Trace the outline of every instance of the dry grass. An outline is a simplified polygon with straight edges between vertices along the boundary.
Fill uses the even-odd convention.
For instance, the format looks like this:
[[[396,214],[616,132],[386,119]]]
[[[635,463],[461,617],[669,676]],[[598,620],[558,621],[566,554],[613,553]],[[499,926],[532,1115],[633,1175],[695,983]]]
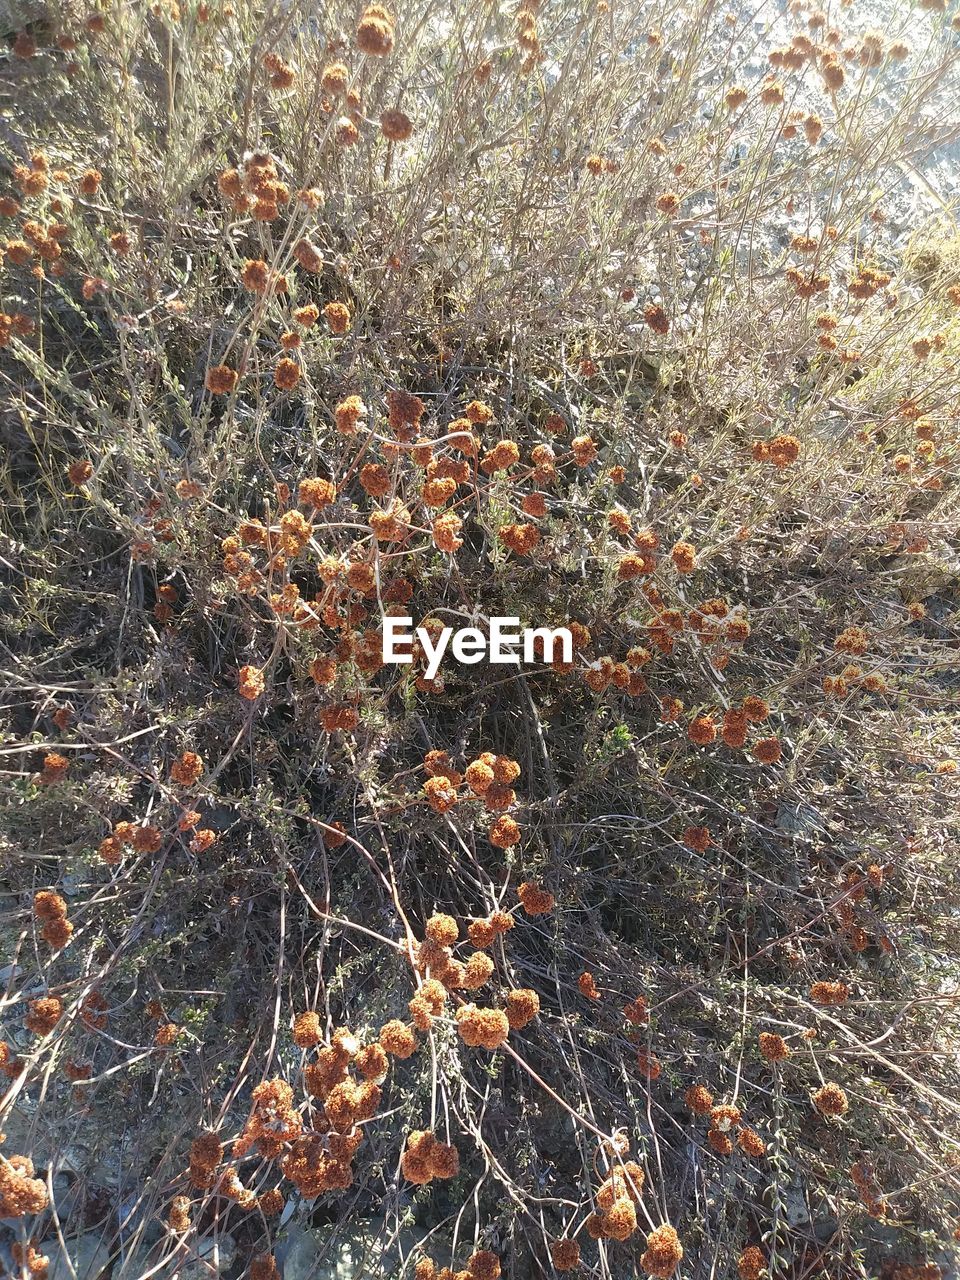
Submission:
[[[957,586],[960,240],[932,159],[958,136],[957,20],[932,4],[897,11],[881,36],[850,7],[720,12],[711,4],[400,5],[371,29],[395,35],[387,56],[359,50],[354,7],[135,1],[110,8],[20,9],[11,20],[3,133],[2,303],[3,833],[4,1071],[0,1189],[18,1274],[84,1231],[103,1237],[111,1280],[174,1273],[223,1246],[226,1275],[268,1280],[297,1223],[356,1227],[384,1215],[394,1275],[494,1276],[552,1275],[551,1242],[576,1237],[582,1275],[670,1275],[677,1257],[644,1244],[663,1223],[679,1233],[682,1277],[938,1277],[960,1216],[957,925]],[[500,614],[585,628],[572,669],[443,666],[439,680],[379,662],[382,611],[459,624]],[[361,1098],[340,1027],[369,1047],[392,1020],[414,1017],[417,1047]],[[456,921],[463,964],[481,941],[494,969],[474,991],[444,949],[420,945],[437,912]],[[537,993],[540,1013],[490,1050],[462,1005],[507,1009]],[[421,1185],[408,1136],[427,1129],[460,1153],[457,1173]],[[722,1115],[697,1118],[684,1095],[697,1082],[743,1115],[726,1155]],[[484,751],[500,757],[500,796],[461,779]],[[517,893],[525,881],[550,891],[552,909],[531,915]],[[439,506],[424,505],[424,484],[450,473],[458,484]],[[423,784],[439,769],[457,795],[447,812]],[[339,60],[352,98],[334,98],[321,78]],[[476,923],[509,911],[514,926],[491,941]],[[366,407],[351,434],[341,404],[353,395]],[[843,1004],[823,1004],[821,982],[845,983]],[[47,1186],[26,1194],[24,1154]],[[237,371],[213,395],[209,369]],[[266,274],[287,292],[244,288]],[[609,1176],[628,1149],[632,1176]]]

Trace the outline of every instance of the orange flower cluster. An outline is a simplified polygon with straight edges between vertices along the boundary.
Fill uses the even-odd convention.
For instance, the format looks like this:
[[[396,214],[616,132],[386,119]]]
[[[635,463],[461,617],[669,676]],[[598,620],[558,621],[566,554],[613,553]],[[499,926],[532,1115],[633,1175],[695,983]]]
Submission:
[[[263,62],[265,69],[268,73],[270,87],[276,90],[284,91],[292,87],[296,79],[296,74],[293,68],[275,52],[271,51],[264,56]]]
[[[520,884],[517,891],[521,904],[525,912],[531,916],[550,913],[554,909],[555,903],[555,896],[534,882],[527,881]]]
[[[848,626],[835,638],[834,647],[838,652],[846,653],[852,656],[861,656],[866,653],[871,639],[868,634],[863,628],[856,626]]]
[[[293,1104],[293,1091],[290,1085],[279,1076],[255,1086],[252,1095],[252,1110],[243,1130],[233,1145],[233,1155],[238,1158],[244,1156],[255,1146],[262,1156],[270,1160],[279,1155],[285,1145],[299,1135],[302,1127],[300,1117]]]
[[[0,1155],[0,1218],[14,1219],[40,1213],[47,1207],[49,1200],[47,1189],[42,1179],[34,1177],[34,1164],[28,1156],[13,1154],[9,1156]]]
[[[711,1092],[702,1083],[689,1087],[685,1095],[686,1104],[695,1116],[710,1115],[710,1127],[707,1133],[707,1141],[712,1151],[719,1156],[728,1156],[733,1152],[734,1144],[731,1134],[735,1133],[737,1145],[744,1154],[755,1159],[766,1154],[766,1144],[757,1132],[742,1123],[742,1113],[739,1107],[727,1104],[715,1105]]]
[[[52,1031],[63,1015],[63,1002],[59,997],[53,996],[35,998],[29,1002],[29,1011],[25,1019],[25,1024],[28,1029],[38,1035],[43,1036]]]
[[[435,812],[446,813],[459,802],[458,790],[465,782],[474,796],[480,799],[486,809],[503,815],[491,824],[488,834],[491,842],[495,847],[510,848],[520,840],[520,830],[515,820],[502,812],[516,804],[516,794],[510,784],[520,776],[520,765],[507,757],[485,752],[469,764],[464,774],[455,768],[445,751],[429,751],[424,760],[424,767],[429,776],[424,788],[426,799]]]
[[[522,1029],[540,1013],[540,1002],[538,994],[531,989],[518,988],[510,990],[507,996],[505,1011],[510,1028],[514,1030]]]
[[[42,770],[39,775],[38,782],[43,785],[51,785],[61,781],[66,775],[69,769],[69,760],[60,753],[50,752],[45,755]]]
[[[393,51],[395,37],[394,18],[386,8],[379,4],[371,4],[363,11],[357,28],[356,39],[357,47],[368,56],[386,57]]]
[[[492,1052],[506,1041],[510,1028],[508,1017],[503,1011],[491,1008],[480,1008],[470,1002],[459,1007],[455,1015],[459,1033],[465,1044],[471,1047],[482,1047]]]
[[[872,1165],[867,1160],[859,1160],[850,1168],[850,1176],[868,1213],[874,1218],[882,1218],[887,1216],[889,1207],[883,1196]]]
[[[289,357],[281,357],[275,367],[273,376],[274,384],[278,389],[288,391],[294,389],[300,381],[301,373],[300,365],[293,359]]]
[[[639,1073],[650,1083],[656,1081],[662,1073],[662,1065],[659,1059],[645,1049],[639,1049],[637,1055],[637,1065]]]
[[[797,437],[787,434],[779,434],[768,442],[762,441],[755,444],[752,452],[754,460],[764,462],[770,462],[778,469],[784,469],[796,462],[799,457],[801,449],[801,443]]]
[[[488,476],[507,470],[518,462],[520,457],[520,450],[516,442],[506,439],[499,442],[486,454],[480,459],[480,467]]]
[[[333,412],[334,420],[340,435],[356,435],[362,421],[366,420],[367,410],[366,405],[359,396],[348,396],[338,403]]]
[[[319,1044],[322,1038],[319,1015],[314,1011],[305,1011],[295,1017],[292,1033],[292,1037],[295,1044],[302,1049],[312,1048]]]
[[[35,1280],[46,1280],[50,1261],[49,1257],[38,1252],[33,1243],[29,1241],[25,1243],[13,1242],[10,1247],[10,1251],[13,1261]]]
[[[696,549],[691,543],[684,541],[678,541],[671,550],[671,558],[677,572],[684,575],[692,573],[696,565]]]
[[[216,1134],[212,1132],[205,1132],[193,1140],[190,1147],[188,1175],[191,1185],[198,1190],[210,1190],[216,1181],[216,1171],[223,1158],[223,1146]]]
[[[225,364],[220,364],[207,369],[205,379],[205,387],[211,394],[224,396],[229,394],[235,389],[238,379],[238,372]]]
[[[691,826],[684,829],[682,838],[685,846],[695,852],[704,853],[714,842],[708,827]]]
[[[453,947],[459,939],[459,928],[452,917],[438,913],[428,920],[423,941],[414,945],[414,962],[418,973],[429,980],[421,985],[409,1008],[416,1024],[423,1030],[429,1029],[433,1019],[442,1011],[447,989],[475,989],[485,983],[494,971],[492,961],[480,952],[473,953],[465,964],[453,957]],[[474,945],[490,945],[497,933],[506,931],[506,926],[494,925],[488,920],[470,925],[469,933]]]
[[[67,945],[75,928],[67,917],[67,904],[64,898],[53,891],[41,890],[36,893],[33,900],[33,910],[35,918],[41,923],[41,935],[46,942],[57,951]]]
[[[14,336],[23,337],[29,337],[34,331],[34,323],[26,316],[19,312],[11,314],[0,312],[0,348],[7,347]],[[72,464],[71,469],[80,468],[74,474],[81,474],[83,468],[90,464],[79,462]],[[92,473],[92,465],[89,473],[83,475],[81,480],[75,481],[71,476],[71,484],[83,483]],[[6,251],[9,257],[9,241]]]
[[[164,834],[157,828],[151,825],[139,825],[126,821],[116,823],[110,836],[101,841],[98,851],[106,864],[114,867],[121,862],[124,849],[129,847],[140,853],[157,853],[162,846]],[[200,817],[198,812],[190,826],[199,821]],[[181,821],[181,830],[189,829]],[[211,843],[213,838],[213,833],[209,833]]]
[[[243,264],[240,275],[242,285],[248,291],[264,297],[270,294],[282,294],[287,292],[288,284],[286,276],[273,272],[265,261],[261,259],[246,259]]]
[[[640,1265],[648,1274],[666,1280],[673,1275],[683,1257],[683,1250],[676,1231],[671,1225],[664,1225],[657,1228],[648,1235],[646,1248],[640,1258]]]
[[[587,1220],[586,1229],[593,1238],[607,1238],[624,1240],[635,1231],[637,1225],[635,1207],[640,1201],[645,1180],[644,1170],[632,1160],[614,1165],[596,1192],[596,1202],[600,1212]]]
[[[766,1260],[761,1250],[756,1246],[748,1246],[741,1254],[737,1263],[738,1272],[741,1280],[759,1280],[767,1265]]]
[[[103,996],[97,991],[92,991],[81,1001],[80,1015],[84,1024],[92,1029],[99,1030],[105,1029],[108,1023],[107,1011],[109,1007]]]
[[[713,1094],[703,1084],[695,1084],[687,1089],[685,1096],[686,1105],[696,1115],[705,1115],[711,1112],[714,1102]]]
[[[319,274],[323,269],[324,261],[322,252],[309,239],[301,238],[293,245],[293,254],[299,265],[305,270],[314,274]]]
[[[847,1097],[843,1089],[835,1083],[828,1082],[812,1094],[813,1105],[823,1116],[838,1117],[846,1113],[849,1105]]]
[[[644,307],[644,319],[648,326],[657,334],[664,335],[668,333],[670,328],[669,316],[661,305],[650,303]]]
[[[759,1036],[759,1049],[764,1059],[770,1062],[779,1062],[784,1061],[790,1057],[792,1052],[789,1046],[782,1036],[776,1033],[761,1032]]]
[[[578,987],[582,995],[587,998],[595,1001],[600,999],[601,997],[592,973],[586,971],[581,973],[578,979]]]
[[[293,1141],[290,1150],[281,1158],[281,1169],[303,1197],[311,1198],[336,1190],[343,1190],[351,1186],[353,1181],[352,1158],[362,1141],[362,1133],[359,1128],[344,1134],[332,1133],[325,1136],[317,1132],[304,1133]]]
[[[814,1003],[826,1006],[839,1006],[844,1004],[849,996],[849,988],[847,984],[838,980],[834,981],[820,980],[812,984],[810,991],[810,998]]]
[[[410,1027],[401,1021],[394,1019],[385,1024],[381,1029],[379,1037],[380,1046],[386,1054],[401,1059],[410,1058],[417,1047],[416,1037]]]
[[[413,123],[405,113],[398,109],[387,109],[381,114],[380,121],[381,132],[390,142],[401,142],[406,140],[413,134]]]
[[[478,1250],[471,1255],[464,1269],[455,1272],[446,1266],[438,1270],[433,1260],[425,1256],[418,1260],[414,1272],[415,1280],[498,1280],[501,1274],[501,1265],[498,1255],[489,1250]]]
[[[345,303],[337,301],[331,301],[324,306],[323,311],[330,332],[335,335],[341,335],[347,332],[350,326],[350,311]]]
[[[203,772],[204,765],[201,757],[196,753],[187,751],[182,756],[172,764],[170,772],[171,781],[183,787],[192,787],[199,779]]]
[[[513,916],[504,911],[496,911],[489,916],[472,922],[468,928],[468,936],[471,942],[475,947],[483,949],[491,947],[497,937],[509,932],[514,926]]]
[[[254,1257],[251,1261],[249,1274],[250,1280],[279,1280],[280,1275],[275,1258],[272,1254],[261,1254]]]
[[[189,1213],[190,1201],[188,1197],[183,1195],[176,1195],[172,1200],[168,1213],[167,1222],[171,1230],[178,1234],[183,1234],[190,1230],[191,1222]]]
[[[573,1270],[578,1266],[580,1259],[580,1247],[576,1240],[569,1239],[562,1239],[551,1243],[551,1259],[556,1270],[561,1272]]]
[[[511,816],[504,814],[497,818],[491,825],[488,831],[488,838],[492,846],[502,849],[510,849],[520,842],[521,832],[519,826]]]
[[[540,544],[540,532],[532,523],[508,524],[500,528],[498,536],[501,542],[511,551],[519,555],[529,554]]]
[[[697,745],[707,745],[713,742],[718,734],[716,723],[711,715],[702,715],[694,718],[688,727],[689,740]]]
[[[290,201],[290,189],[280,179],[274,158],[267,152],[258,152],[246,157],[240,168],[228,168],[218,176],[218,185],[221,193],[228,198],[236,212],[249,212],[256,222],[270,222],[279,218],[280,208]]]
[[[435,1018],[442,1013],[447,997],[447,989],[437,978],[430,978],[423,982],[408,1006],[412,1021],[417,1028],[423,1031],[429,1030]],[[456,966],[459,986],[479,986],[489,977],[493,967],[487,956],[478,957],[489,962],[490,968],[486,973],[477,974],[475,965],[470,974],[471,981],[467,982],[467,972],[470,968],[470,964],[462,967]]]
[[[622,1009],[624,1016],[632,1025],[645,1026],[649,1020],[649,1010],[646,997],[639,995]]]
[[[459,1153],[454,1145],[441,1143],[431,1131],[414,1131],[409,1134],[401,1163],[402,1175],[409,1181],[418,1185],[426,1185],[434,1179],[451,1179],[457,1176],[459,1169]]]

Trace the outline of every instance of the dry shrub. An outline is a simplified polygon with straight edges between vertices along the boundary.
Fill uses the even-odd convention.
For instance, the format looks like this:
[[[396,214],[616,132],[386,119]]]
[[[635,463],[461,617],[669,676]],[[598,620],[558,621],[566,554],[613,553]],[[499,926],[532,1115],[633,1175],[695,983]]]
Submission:
[[[20,12],[3,71],[21,109],[3,131],[3,434],[5,983],[0,1191],[28,1272],[69,1216],[125,1243],[113,1279],[188,1259],[206,1235],[234,1239],[233,1275],[275,1276],[289,1200],[352,1228],[376,1213],[405,1226],[396,1272],[489,1278],[582,1267],[596,1275],[702,1276],[940,1274],[958,1216],[956,737],[959,261],[947,206],[932,200],[957,123],[957,21],[936,2],[898,13],[880,36],[855,2],[828,16],[795,2],[779,21],[785,43],[757,42],[754,15],[688,0],[657,11],[621,3],[367,7],[138,1]],[[381,663],[383,613],[411,613],[436,633],[497,615],[573,628],[573,661],[508,667]],[[86,1152],[69,1204],[50,1204],[41,1179]]]

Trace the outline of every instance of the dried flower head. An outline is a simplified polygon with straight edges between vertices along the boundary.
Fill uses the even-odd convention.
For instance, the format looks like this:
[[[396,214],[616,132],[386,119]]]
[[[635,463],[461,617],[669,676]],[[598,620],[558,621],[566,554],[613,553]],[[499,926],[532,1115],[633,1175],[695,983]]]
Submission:
[[[520,884],[517,891],[522,907],[527,914],[532,916],[551,912],[555,905],[555,896],[534,882],[527,881]]]
[[[648,1235],[646,1249],[640,1259],[640,1265],[649,1274],[664,1280],[668,1280],[673,1274],[683,1257],[683,1250],[676,1232],[672,1226],[664,1225],[657,1228]]]
[[[842,1088],[835,1083],[828,1082],[812,1094],[813,1104],[822,1115],[834,1117],[838,1117],[846,1113],[849,1105],[846,1094]]]
[[[455,1013],[459,1033],[465,1044],[474,1047],[481,1047],[493,1051],[506,1041],[511,1027],[506,1014],[500,1010],[488,1008],[480,1008],[473,1004],[463,1004]]]

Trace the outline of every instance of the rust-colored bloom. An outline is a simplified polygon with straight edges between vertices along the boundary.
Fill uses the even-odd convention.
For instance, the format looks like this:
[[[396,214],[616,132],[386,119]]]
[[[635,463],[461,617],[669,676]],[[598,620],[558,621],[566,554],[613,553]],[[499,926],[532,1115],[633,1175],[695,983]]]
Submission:
[[[410,1057],[416,1049],[417,1043],[413,1032],[410,1027],[398,1019],[394,1019],[385,1024],[381,1029],[379,1039],[381,1047],[387,1054],[402,1059]]]
[[[97,169],[89,168],[81,176],[78,185],[81,194],[89,197],[95,195],[99,189],[102,179],[102,175]]]
[[[704,853],[713,843],[709,828],[700,826],[690,826],[684,830],[682,839],[686,847],[694,851]]]
[[[381,4],[371,4],[363,11],[357,28],[356,37],[357,48],[370,56],[385,57],[393,51],[395,36],[394,20],[392,14]]]
[[[183,753],[171,766],[170,775],[171,781],[181,786],[190,787],[194,785],[203,774],[203,760],[197,753],[188,751]]]
[[[784,1061],[792,1055],[788,1044],[780,1034],[768,1032],[761,1032],[759,1036],[759,1049],[764,1059],[771,1062],[777,1062]]]
[[[683,1250],[675,1229],[669,1225],[663,1225],[651,1232],[647,1238],[647,1247],[640,1259],[640,1265],[649,1274],[664,1280],[668,1280],[673,1274],[683,1257]]]
[[[69,760],[59,752],[49,752],[44,756],[42,769],[37,780],[44,785],[51,785],[64,779],[69,770]]]
[[[552,1242],[550,1247],[551,1259],[556,1270],[561,1272],[573,1270],[578,1266],[580,1259],[580,1248],[578,1242],[569,1238]]]
[[[644,319],[648,326],[657,334],[664,335],[668,333],[670,328],[670,322],[666,312],[661,305],[650,303],[644,308]]]
[[[382,113],[380,120],[381,131],[387,139],[393,142],[398,142],[406,140],[413,134],[413,124],[409,117],[402,111],[398,109],[388,109]]]
[[[508,1038],[510,1025],[506,1014],[501,1010],[486,1008],[480,1008],[472,1004],[464,1004],[455,1012],[459,1033],[465,1044],[474,1047],[482,1047],[492,1052]]]
[[[746,1155],[752,1158],[760,1158],[766,1154],[766,1145],[761,1137],[754,1129],[744,1126],[738,1131],[737,1144]]]
[[[759,1280],[766,1267],[766,1260],[761,1250],[756,1246],[748,1246],[741,1254],[737,1263],[738,1272],[741,1280]]]
[[[228,395],[235,389],[238,379],[237,371],[224,364],[220,364],[207,369],[205,380],[206,389],[213,395]]]
[[[578,977],[578,987],[582,995],[591,1000],[600,1000],[600,994],[592,973],[585,971]]]
[[[293,390],[301,379],[301,370],[298,361],[286,356],[279,359],[274,371],[274,383],[279,390]]]
[[[555,896],[534,882],[527,881],[520,884],[517,891],[522,907],[527,914],[532,916],[551,912],[555,905]]]
[[[311,241],[302,238],[295,243],[293,249],[294,257],[303,269],[314,274],[318,274],[323,270],[324,262],[322,252]]]
[[[319,1015],[314,1011],[305,1011],[297,1016],[294,1022],[292,1034],[294,1042],[300,1048],[307,1049],[318,1045],[322,1038]]]
[[[697,745],[707,745],[713,742],[717,736],[717,727],[712,715],[703,715],[695,718],[688,727],[688,738]]]
[[[685,1094],[685,1102],[689,1109],[696,1115],[707,1115],[712,1110],[714,1101],[712,1093],[703,1084],[696,1084],[689,1087]]]
[[[505,814],[495,820],[489,829],[488,838],[495,847],[506,849],[512,847],[518,843],[520,838],[520,828],[513,818]]]
[[[815,1092],[812,1096],[812,1101],[817,1110],[823,1115],[833,1117],[839,1117],[847,1112],[849,1104],[844,1090],[837,1083],[828,1082]]]
[[[689,574],[694,570],[696,563],[696,549],[691,543],[684,541],[678,541],[671,550],[671,558],[677,571],[682,574]]]
[[[333,301],[326,304],[323,309],[323,313],[331,333],[338,335],[344,334],[350,328],[350,314],[348,306],[342,302]]]
[[[782,757],[782,748],[778,739],[774,737],[759,739],[754,745],[752,751],[753,757],[763,764],[770,765],[778,763]]]
[[[331,481],[318,476],[302,480],[298,488],[298,499],[301,505],[308,506],[320,510],[336,501],[336,485]]]
[[[90,478],[93,473],[93,464],[88,460],[84,459],[75,461],[69,465],[67,472],[68,478],[73,485],[77,487],[81,486]]]
[[[264,692],[265,684],[263,671],[252,665],[245,665],[240,669],[238,685],[241,696],[248,700],[255,700]]]
[[[533,989],[512,989],[507,996],[505,1013],[509,1024],[512,1029],[522,1029],[540,1013],[540,1003],[538,994]]]
[[[708,1130],[707,1137],[708,1143],[712,1151],[717,1155],[726,1157],[731,1154],[733,1150],[733,1141],[729,1134],[714,1128]]]
[[[56,1026],[63,1014],[63,1002],[58,996],[48,996],[34,999],[29,1002],[28,1013],[25,1019],[25,1024],[28,1029],[38,1035],[43,1036],[48,1034]]]

